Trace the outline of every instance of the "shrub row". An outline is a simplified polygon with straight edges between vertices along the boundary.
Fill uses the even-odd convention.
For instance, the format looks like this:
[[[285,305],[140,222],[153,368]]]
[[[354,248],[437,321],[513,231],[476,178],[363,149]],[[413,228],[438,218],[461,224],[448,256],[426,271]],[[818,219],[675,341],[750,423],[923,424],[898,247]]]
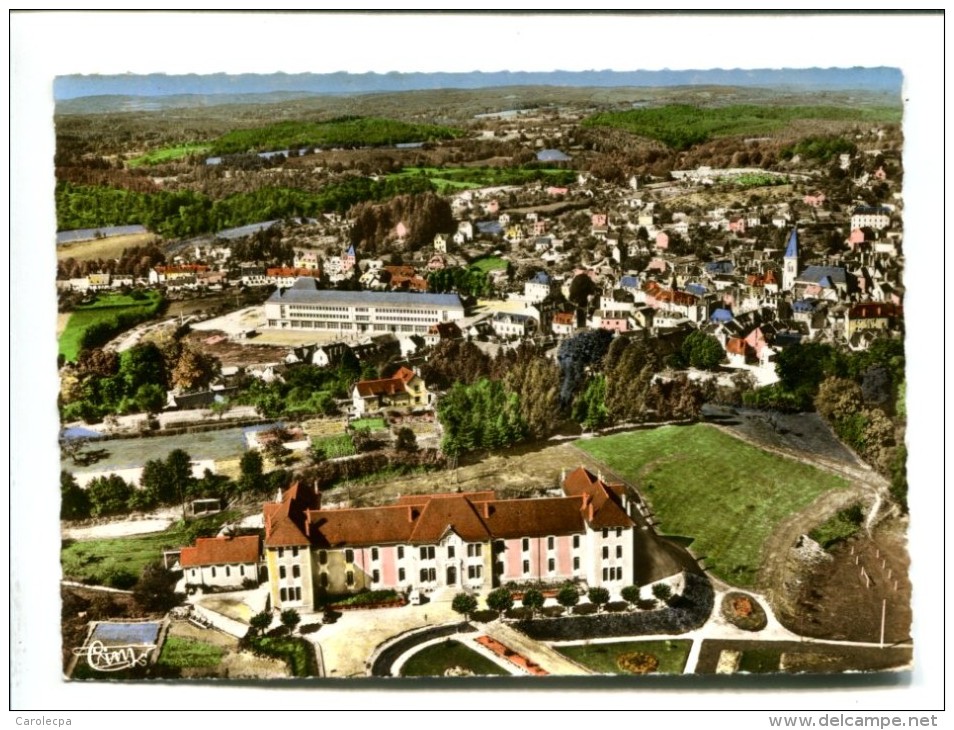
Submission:
[[[666,608],[642,612],[622,612],[525,620],[521,621],[514,627],[534,639],[550,641],[579,639],[590,637],[602,637],[684,633],[699,627],[707,620],[712,611],[714,603],[714,592],[706,576],[688,574],[683,595],[672,600]]]

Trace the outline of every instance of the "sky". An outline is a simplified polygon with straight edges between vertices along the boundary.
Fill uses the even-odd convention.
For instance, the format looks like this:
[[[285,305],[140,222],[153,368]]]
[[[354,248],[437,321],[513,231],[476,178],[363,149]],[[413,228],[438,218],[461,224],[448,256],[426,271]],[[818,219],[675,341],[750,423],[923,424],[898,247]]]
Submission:
[[[940,707],[943,690],[943,648],[938,631],[944,622],[940,536],[944,535],[943,407],[940,393],[943,359],[944,280],[954,281],[954,274],[941,269],[944,236],[943,157],[944,40],[942,16],[812,14],[728,15],[466,15],[138,13],[56,12],[10,14],[10,301],[9,305],[11,372],[10,520],[12,706],[50,715],[81,708],[250,709],[274,706],[303,711],[317,708],[402,707],[408,709],[534,708],[549,711],[547,727],[567,726],[576,719],[561,710],[598,705],[604,709],[657,711],[664,722],[670,709],[723,710],[734,715],[710,715],[709,725],[738,727],[739,711],[797,710],[915,710]],[[490,697],[481,692],[419,690],[346,692],[341,686],[280,691],[203,685],[132,687],[66,685],[58,674],[58,551],[56,430],[55,305],[52,283],[36,272],[55,272],[52,174],[53,134],[54,78],[72,74],[351,73],[587,70],[850,67],[901,68],[905,103],[905,219],[908,343],[913,346],[908,380],[913,528],[911,532],[916,608],[916,669],[894,685],[849,690],[834,681],[798,690],[774,686],[761,691],[703,692],[696,684],[680,691],[594,692],[570,685],[537,693],[524,689]],[[123,727],[125,715],[97,715],[86,727]],[[240,713],[227,716],[233,728],[260,718]],[[745,725],[764,726],[766,721],[754,718]]]
[[[425,73],[380,73],[352,74],[344,72],[323,74],[217,74],[197,75],[127,74],[63,75],[54,80],[54,98],[58,101],[96,95],[164,96],[176,94],[229,94],[298,91],[314,93],[361,93],[439,88],[478,88],[492,86],[539,84],[566,86],[632,86],[711,85],[766,86],[794,85],[809,89],[866,89],[900,93],[902,80],[901,69],[881,67],[869,68],[856,67],[833,69],[812,68],[798,69],[748,69],[636,70],[614,71],[606,70],[527,72],[517,71],[458,73],[435,72]]]

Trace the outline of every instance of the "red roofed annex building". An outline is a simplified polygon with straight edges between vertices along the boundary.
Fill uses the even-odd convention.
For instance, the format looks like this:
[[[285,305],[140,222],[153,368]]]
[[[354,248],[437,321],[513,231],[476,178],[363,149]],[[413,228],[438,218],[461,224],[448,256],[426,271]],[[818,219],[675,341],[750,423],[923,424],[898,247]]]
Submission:
[[[198,538],[194,546],[181,548],[180,561],[187,586],[241,587],[246,579],[251,579],[257,583],[259,579],[260,549],[261,540],[258,535],[233,537],[221,536],[210,538]]]
[[[623,485],[609,484],[581,467],[564,478],[564,496],[528,499],[501,500],[491,491],[404,496],[392,505],[366,508],[321,509],[319,494],[297,483],[280,495],[280,500],[264,505],[265,554],[273,606],[314,609],[319,592],[338,594],[370,589],[419,590],[426,593],[443,588],[481,591],[512,582],[576,580],[617,590],[634,582],[635,523],[627,512],[630,503]]]

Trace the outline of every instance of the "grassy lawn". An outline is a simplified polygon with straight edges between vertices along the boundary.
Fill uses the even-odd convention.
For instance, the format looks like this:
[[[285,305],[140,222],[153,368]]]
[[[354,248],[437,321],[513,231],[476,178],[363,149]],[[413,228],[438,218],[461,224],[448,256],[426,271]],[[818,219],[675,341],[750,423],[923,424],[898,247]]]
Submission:
[[[83,336],[88,328],[101,322],[107,322],[122,314],[136,315],[144,319],[152,315],[157,311],[162,298],[158,292],[148,291],[144,299],[134,299],[130,296],[117,293],[100,294],[92,304],[78,306],[71,314],[64,330],[59,339],[59,351],[69,361],[75,361],[79,353]]]
[[[225,522],[236,519],[238,513],[230,511],[184,523],[178,521],[163,532],[140,536],[76,541],[69,544],[61,550],[61,561],[64,578],[90,584],[127,588],[134,584],[146,565],[161,560],[163,549],[176,548],[191,544],[198,535],[214,535]]]
[[[639,489],[660,522],[659,529],[664,534],[692,536],[694,553],[703,557],[714,574],[733,585],[752,586],[760,563],[761,547],[779,522],[808,505],[823,492],[848,486],[846,481],[812,466],[766,452],[727,435],[710,426],[699,424],[687,427],[672,426],[611,436],[578,442],[579,447],[599,460]]]
[[[659,661],[658,673],[671,674],[682,674],[692,645],[690,640],[670,640],[668,641],[641,641],[553,647],[561,654],[601,674],[628,674],[617,666],[617,658],[621,655],[633,652],[641,652],[654,655]]]
[[[743,651],[740,661],[738,671],[742,672],[757,673],[770,673],[779,671],[782,650],[774,648],[758,648]]]
[[[507,261],[499,257],[486,257],[477,260],[472,263],[469,268],[478,270],[484,273],[488,273],[495,270],[505,270],[508,265]]]
[[[220,663],[225,653],[225,648],[192,639],[174,636],[168,636],[164,643],[157,661],[158,665],[176,669],[200,667],[214,667]]]
[[[487,675],[508,676],[507,672],[493,662],[456,641],[448,640],[442,643],[430,646],[413,655],[402,667],[401,675],[405,677],[424,677],[443,676],[446,670],[455,667],[461,667],[472,672],[476,675]]]
[[[351,422],[351,426],[356,430],[364,429],[377,430],[385,429],[386,425],[383,418],[362,418]]]
[[[149,165],[181,159],[193,154],[206,154],[211,150],[211,146],[206,144],[197,143],[162,148],[129,160],[126,164],[131,168],[137,167],[143,165]]]

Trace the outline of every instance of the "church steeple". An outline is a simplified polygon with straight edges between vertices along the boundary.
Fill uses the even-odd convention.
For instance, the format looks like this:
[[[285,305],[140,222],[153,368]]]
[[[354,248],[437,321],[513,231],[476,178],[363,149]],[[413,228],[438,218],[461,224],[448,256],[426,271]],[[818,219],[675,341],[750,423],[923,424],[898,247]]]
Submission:
[[[797,229],[793,229],[789,238],[784,257],[782,284],[782,289],[786,291],[791,291],[794,286],[798,270],[798,246]]]

